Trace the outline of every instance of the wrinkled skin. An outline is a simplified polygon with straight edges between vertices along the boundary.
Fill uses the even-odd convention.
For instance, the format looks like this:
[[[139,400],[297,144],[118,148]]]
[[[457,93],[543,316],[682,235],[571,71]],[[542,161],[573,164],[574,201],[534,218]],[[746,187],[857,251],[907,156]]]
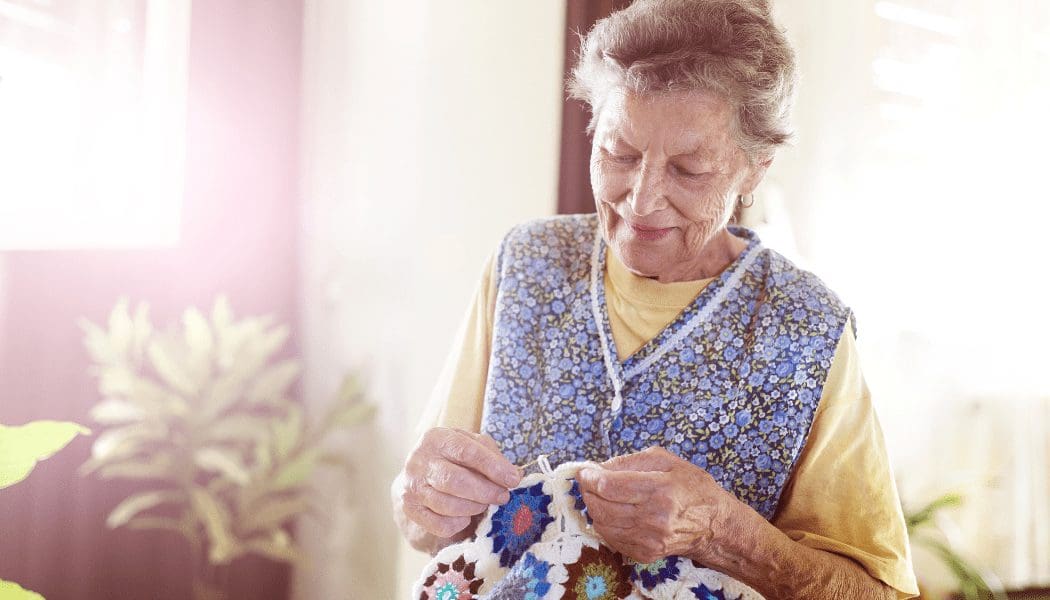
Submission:
[[[426,432],[409,456],[401,473],[392,486],[393,499],[399,522],[413,546],[421,550],[432,551],[473,530],[472,522],[492,504],[502,504],[509,500],[508,489],[518,485],[522,476],[521,471],[501,454],[495,441],[490,436],[453,428],[435,427]]]
[[[734,114],[729,103],[717,95],[700,91],[669,92],[643,95],[615,89],[602,104],[593,136],[590,173],[603,238],[622,263],[635,274],[665,282],[695,280],[715,275],[735,258],[747,244],[725,230],[739,196],[750,194],[763,177],[773,157],[748,157],[732,135]]]
[[[602,464],[602,469],[585,468],[580,471],[578,478],[585,503],[596,530],[608,544],[638,562],[648,563],[669,555],[699,556],[732,509],[731,504],[740,502],[723,488],[705,471],[659,447],[653,447],[638,453],[617,457]]]

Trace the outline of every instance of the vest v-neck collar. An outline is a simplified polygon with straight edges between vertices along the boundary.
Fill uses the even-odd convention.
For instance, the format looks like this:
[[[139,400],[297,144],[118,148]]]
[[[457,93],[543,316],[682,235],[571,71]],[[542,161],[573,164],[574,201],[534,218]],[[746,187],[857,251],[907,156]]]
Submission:
[[[618,360],[618,353],[611,331],[606,295],[604,276],[608,265],[611,277],[618,266],[611,264],[618,260],[607,261],[608,250],[600,231],[596,229],[591,264],[591,285],[592,309],[598,330],[603,355],[616,395],[614,410],[619,410],[623,385],[635,376],[644,371],[689,335],[718,307],[732,288],[738,284],[744,273],[759,253],[762,244],[754,232],[744,228],[731,226],[729,232],[748,241],[748,245],[721,274],[703,288],[686,308],[659,333],[635,352],[622,361]],[[648,281],[632,289],[644,297],[659,293],[660,289],[649,286],[677,285]],[[681,288],[673,288],[671,294],[686,293]],[[677,282],[695,285],[700,282]],[[624,266],[618,265],[629,275]]]

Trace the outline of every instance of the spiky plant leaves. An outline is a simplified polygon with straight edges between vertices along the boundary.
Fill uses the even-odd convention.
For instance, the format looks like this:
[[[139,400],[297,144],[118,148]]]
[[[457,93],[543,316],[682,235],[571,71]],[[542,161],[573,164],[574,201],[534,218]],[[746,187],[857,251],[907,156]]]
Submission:
[[[131,495],[120,503],[111,511],[106,520],[107,527],[116,528],[126,524],[142,512],[165,503],[171,503],[183,501],[186,497],[181,490],[152,490]]]
[[[245,550],[265,556],[274,560],[295,563],[305,563],[305,556],[292,543],[287,533],[282,530],[275,530],[270,535],[251,539],[243,545]]]
[[[280,560],[293,560],[297,552],[284,527],[309,509],[307,486],[312,472],[325,454],[321,446],[331,429],[364,421],[374,410],[360,401],[361,389],[353,378],[346,379],[332,408],[318,427],[311,427],[299,403],[290,400],[301,368],[297,360],[276,360],[290,333],[287,327],[275,325],[271,317],[235,318],[226,298],[219,298],[208,315],[194,309],[185,312],[175,330],[154,330],[144,304],[131,313],[122,301],[110,316],[108,330],[84,321],[85,343],[93,360],[103,398],[91,413],[108,429],[80,471],[97,473],[98,477],[152,480],[167,490],[181,491],[182,498],[167,497],[154,505],[156,490],[123,502],[110,520],[115,526],[178,531],[196,548],[204,539],[209,563],[222,565],[249,551]]]
[[[207,490],[203,488],[194,486],[190,491],[191,504],[195,512],[201,519],[209,544],[208,559],[213,564],[226,564],[234,557],[238,550],[239,545],[233,536],[231,524],[232,517],[227,507]]]
[[[265,369],[258,377],[249,389],[246,395],[248,402],[255,404],[274,404],[289,396],[289,389],[299,376],[301,368],[297,360],[285,360]]]
[[[208,447],[195,451],[194,456],[194,462],[203,471],[216,473],[239,485],[246,485],[252,480],[247,466],[243,464],[239,452],[221,447]]]
[[[91,417],[97,422],[103,425],[119,425],[137,422],[142,420],[146,415],[145,411],[140,407],[134,403],[126,400],[114,398],[110,398],[103,401],[93,407],[90,411]]]
[[[79,470],[82,475],[97,471],[97,476],[101,479],[173,480],[176,472],[175,467],[177,463],[172,457],[169,450],[161,450],[154,454],[146,456],[137,456],[117,461],[111,464],[98,465],[90,460],[84,463]]]

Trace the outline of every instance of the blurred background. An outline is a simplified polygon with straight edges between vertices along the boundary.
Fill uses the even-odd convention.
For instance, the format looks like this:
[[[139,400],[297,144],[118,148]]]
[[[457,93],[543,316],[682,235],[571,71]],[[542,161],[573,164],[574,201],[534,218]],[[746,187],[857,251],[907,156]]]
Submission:
[[[44,419],[74,421],[92,428],[0,495],[0,576],[52,598],[402,598],[425,559],[401,544],[390,514],[388,486],[416,439],[415,428],[485,261],[508,228],[531,217],[590,210],[584,112],[562,90],[580,30],[627,2],[614,0],[400,0],[0,0],[0,423],[11,426]],[[1050,131],[1050,3],[1039,0],[773,0],[798,54],[802,78],[794,115],[798,138],[778,155],[745,218],[771,246],[824,278],[857,312],[861,353],[913,533],[916,569],[926,596],[1050,598],[1050,318],[1047,311],[1048,206],[1044,163]],[[197,486],[187,497],[166,495],[177,480]],[[216,376],[223,364],[238,376]]]

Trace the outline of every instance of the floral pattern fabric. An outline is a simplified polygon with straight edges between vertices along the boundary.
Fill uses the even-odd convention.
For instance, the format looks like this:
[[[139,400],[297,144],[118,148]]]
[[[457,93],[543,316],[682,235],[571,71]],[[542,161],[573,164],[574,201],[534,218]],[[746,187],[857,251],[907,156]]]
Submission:
[[[666,557],[648,564],[635,563],[606,546],[577,506],[578,488],[575,475],[582,466],[597,466],[592,463],[566,463],[554,470],[543,460],[541,471],[527,476],[511,493],[511,500],[504,505],[489,507],[472,539],[445,548],[427,565],[414,587],[413,597],[422,600],[618,600],[691,600],[711,598],[722,600],[764,600],[757,592],[728,576],[680,557]],[[507,531],[519,531],[509,538]]]
[[[618,356],[610,329],[603,282],[606,248],[598,233],[595,214],[546,218],[514,228],[502,243],[497,261],[497,298],[482,431],[494,437],[509,460],[519,464],[538,454],[549,455],[553,464],[584,460],[599,461],[659,445],[708,471],[721,485],[770,520],[805,440],[842,330],[852,319],[849,309],[817,278],[761,244],[754,233],[739,227],[730,231],[749,242],[746,250],[659,335],[624,361],[606,359]]]

